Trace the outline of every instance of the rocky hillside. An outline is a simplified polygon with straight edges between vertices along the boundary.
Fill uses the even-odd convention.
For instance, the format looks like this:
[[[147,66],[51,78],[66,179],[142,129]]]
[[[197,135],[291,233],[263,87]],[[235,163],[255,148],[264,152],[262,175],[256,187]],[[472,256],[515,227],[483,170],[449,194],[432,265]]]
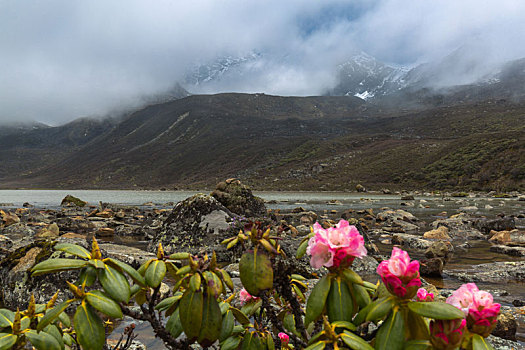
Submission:
[[[223,178],[238,177],[260,189],[353,190],[358,182],[368,188],[437,188],[494,189],[499,190],[524,189],[525,175],[525,148],[524,144],[525,104],[502,100],[491,100],[415,110],[378,106],[354,97],[282,97],[259,94],[221,94],[217,95],[197,95],[174,101],[150,106],[134,113],[115,125],[102,122],[78,121],[64,126],[18,136],[0,137],[1,161],[0,183],[2,187],[93,188],[179,188],[212,186]]]

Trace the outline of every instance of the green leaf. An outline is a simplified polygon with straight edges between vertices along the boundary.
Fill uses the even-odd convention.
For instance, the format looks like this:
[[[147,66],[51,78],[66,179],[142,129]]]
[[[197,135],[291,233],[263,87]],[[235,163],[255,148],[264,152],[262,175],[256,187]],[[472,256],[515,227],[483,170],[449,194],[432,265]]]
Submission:
[[[331,322],[331,325],[336,327],[337,328],[343,328],[347,329],[351,331],[355,331],[357,327],[352,323],[347,321],[334,321],[336,322]]]
[[[111,266],[105,265],[103,269],[98,270],[100,283],[104,289],[107,294],[114,300],[118,302],[128,303],[131,293],[130,288],[128,281],[125,276]]]
[[[494,349],[490,343],[488,343],[486,339],[481,336],[477,334],[474,334],[472,338],[472,350],[494,350]]]
[[[321,350],[325,348],[326,344],[326,342],[324,341],[319,341],[311,345],[304,349],[305,350]]]
[[[377,333],[375,344],[375,348],[378,350],[402,350],[404,345],[404,323],[403,318],[398,308],[394,308],[387,319],[383,323],[379,329]]]
[[[18,337],[15,335],[8,333],[0,333],[0,350],[6,350],[11,348],[16,342]]]
[[[84,300],[77,308],[73,320],[78,342],[85,349],[102,349],[105,342],[105,332],[104,327],[100,318],[89,304]]]
[[[328,317],[330,322],[341,321],[346,321],[350,322],[353,317],[353,302],[347,283],[339,278],[334,278],[331,282],[331,286],[329,294],[326,301],[326,306]]]
[[[73,301],[74,300],[67,300],[56,306],[52,309],[48,310],[44,316],[39,320],[36,330],[40,332],[43,329],[48,325],[55,321],[59,316]]]
[[[465,317],[464,313],[459,309],[449,304],[444,303],[440,302],[409,302],[408,305],[409,309],[413,311],[413,312],[422,316],[434,319],[443,320],[460,319]]]
[[[405,335],[407,340],[425,340],[430,339],[429,329],[427,321],[421,316],[417,314],[408,308],[403,308],[402,312],[405,318],[405,324],[410,325],[410,327],[407,327]]]
[[[194,341],[199,337],[202,322],[204,302],[202,292],[194,292],[188,289],[184,294],[180,301],[179,306],[180,319],[185,333],[187,337],[190,341]]]
[[[60,343],[56,340],[54,336],[45,332],[38,333],[32,330],[24,333],[26,337],[36,349],[41,350],[62,350]]]
[[[86,286],[92,286],[95,281],[96,281],[97,275],[96,269],[93,266],[89,265],[81,269],[80,273],[79,274],[77,285],[80,286],[85,283]]]
[[[431,343],[427,340],[410,340],[405,343],[405,345],[404,350],[427,350],[432,349],[432,347]]]
[[[235,337],[231,337],[227,338],[224,342],[221,343],[221,350],[234,350],[238,349],[240,343],[242,339],[240,337],[236,336]]]
[[[236,308],[232,307],[230,307],[231,312],[232,310],[233,315],[237,321],[243,325],[243,326],[250,325],[251,323],[248,317],[240,310]]]
[[[352,286],[354,293],[356,302],[360,308],[364,308],[365,307],[369,304],[371,303],[370,295],[367,291],[367,289],[362,286],[357,284],[353,284]]]
[[[220,272],[222,279],[228,288],[233,292],[234,288],[234,285],[232,280],[230,276],[226,270],[220,269]]]
[[[373,350],[373,347],[368,344],[365,340],[358,336],[346,330],[345,329],[341,335],[341,338],[345,344],[349,346],[351,349],[358,350]]]
[[[312,290],[310,295],[307,301],[306,309],[305,322],[305,327],[320,316],[324,308],[330,289],[330,279],[329,275],[325,275],[319,280]]]
[[[112,318],[122,318],[123,316],[122,311],[118,303],[117,303],[112,299],[105,295],[102,291],[94,290],[86,293],[86,299],[89,304],[97,310],[108,316]]]
[[[299,246],[296,253],[296,257],[297,259],[301,259],[306,253],[306,252],[308,245],[308,240],[304,240]]]
[[[240,278],[242,283],[245,288],[251,295],[255,296],[259,295],[260,291],[270,289],[273,287],[273,268],[270,259],[267,254],[260,251],[256,254],[253,252],[247,252],[243,254],[240,260],[239,265]]]
[[[201,328],[200,333],[198,339],[198,343],[204,347],[209,347],[219,338],[221,330],[222,322],[222,316],[219,305],[217,301],[214,297],[208,295],[204,295],[203,310]]]
[[[141,276],[144,276],[146,271],[149,266],[150,263],[156,259],[150,259],[145,262],[145,263],[141,265],[137,271]]]
[[[266,346],[261,342],[261,339],[256,332],[250,332],[245,335],[241,348],[241,350],[265,350]]]
[[[36,276],[49,273],[62,271],[73,270],[79,269],[87,265],[87,261],[75,259],[58,258],[56,259],[51,259],[45,260],[41,262],[34,266],[31,270],[33,276]]]
[[[109,265],[121,270],[122,271],[129,275],[130,278],[136,283],[140,284],[141,286],[145,286],[145,281],[143,276],[136,270],[131,266],[123,262],[110,258],[106,258],[108,259],[104,259],[104,262]]]
[[[178,307],[174,312],[169,318],[166,324],[166,330],[170,333],[172,337],[177,338],[182,334],[183,330],[180,318],[179,309]]]
[[[63,312],[59,314],[58,319],[65,327],[71,327],[71,320],[69,316],[66,312]]]
[[[92,259],[87,261],[92,266],[98,270],[100,269],[104,269],[106,265],[105,264],[102,260],[98,259]]]
[[[11,327],[14,321],[15,315],[11,310],[5,309],[0,309],[0,328],[9,327]]]
[[[301,337],[300,333],[297,331],[295,321],[294,315],[290,312],[287,312],[282,322],[285,329],[289,332],[294,334],[299,337]]]
[[[373,303],[371,303],[367,305],[367,306],[360,310],[354,318],[352,322],[353,324],[358,326],[362,324],[365,320],[370,310]]]
[[[63,342],[70,347],[71,347],[74,342],[75,342],[73,338],[72,338],[70,334],[66,333],[64,333],[63,336]]]
[[[63,251],[69,254],[71,254],[84,259],[91,259],[91,255],[89,251],[82,247],[78,245],[67,243],[59,243],[54,246],[54,249],[59,251]]]
[[[155,306],[155,309],[160,311],[164,311],[168,309],[176,303],[182,298],[182,293],[178,292],[177,294],[171,297],[164,299]]]
[[[201,284],[201,275],[198,273],[194,273],[191,277],[189,281],[189,286],[191,290],[195,292],[195,291],[200,290]]]
[[[189,253],[181,252],[177,252],[179,253],[174,253],[169,256],[169,259],[176,260],[184,260],[189,259],[190,254]]]
[[[161,283],[165,276],[166,272],[166,266],[163,260],[154,260],[149,266],[146,271],[145,276],[145,280],[146,284],[154,288],[158,287]]]
[[[389,314],[393,307],[395,303],[394,297],[388,297],[382,298],[377,300],[370,304],[370,309],[369,307],[368,313],[366,317],[366,321],[377,321],[382,319]]]
[[[252,316],[258,310],[259,310],[262,305],[262,301],[263,300],[259,299],[255,301],[252,300],[244,305],[241,309],[241,310],[244,314],[248,316]]]
[[[44,330],[45,333],[49,334],[55,338],[59,344],[61,349],[64,349],[64,344],[63,340],[62,335],[57,326],[55,325],[48,325]]]
[[[222,324],[221,331],[219,337],[219,339],[221,342],[225,340],[229,337],[231,336],[235,322],[235,320],[233,314],[231,310],[227,310],[225,314],[223,315],[222,320]]]
[[[350,284],[359,284],[359,285],[363,284],[363,281],[361,277],[354,271],[350,269],[344,269],[342,273],[342,277]]]

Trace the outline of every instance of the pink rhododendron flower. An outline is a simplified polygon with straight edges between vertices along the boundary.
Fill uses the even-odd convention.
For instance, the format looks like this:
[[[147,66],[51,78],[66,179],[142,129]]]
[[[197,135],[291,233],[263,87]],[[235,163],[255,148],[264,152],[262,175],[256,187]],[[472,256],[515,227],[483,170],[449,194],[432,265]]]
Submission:
[[[382,261],[377,268],[377,272],[386,286],[390,293],[401,298],[410,299],[416,294],[418,289],[421,285],[421,282],[419,272],[419,263],[417,260],[411,261],[408,253],[394,246],[390,260]]]
[[[278,334],[278,338],[279,336],[282,345],[285,345],[289,343],[289,336],[285,333],[281,332],[279,333]]]
[[[367,254],[366,248],[364,246],[364,240],[355,226],[351,225],[345,220],[340,220],[336,227],[331,227],[327,229],[323,229],[321,225],[316,222],[313,226],[315,235],[309,239],[307,250],[307,254],[311,256],[310,264],[315,268],[328,267],[347,267],[352,263],[355,257],[361,258]]]
[[[434,348],[442,350],[452,350],[458,348],[461,344],[464,334],[464,329],[466,325],[466,319],[455,319],[453,320],[431,320],[430,325],[431,342]]]
[[[434,294],[432,293],[428,293],[426,289],[422,288],[419,288],[417,292],[417,297],[418,301],[423,302],[430,302],[434,300]]]
[[[257,300],[260,298],[252,296],[244,287],[240,292],[239,295],[241,305],[243,305],[252,300]]]
[[[460,309],[465,313],[467,321],[467,326],[470,331],[478,334],[484,337],[488,336],[496,326],[498,313],[499,314],[501,305],[493,302],[493,298],[491,294],[485,291],[480,291],[474,283],[463,284],[458,290],[453,292],[451,296],[447,298],[446,302]]]

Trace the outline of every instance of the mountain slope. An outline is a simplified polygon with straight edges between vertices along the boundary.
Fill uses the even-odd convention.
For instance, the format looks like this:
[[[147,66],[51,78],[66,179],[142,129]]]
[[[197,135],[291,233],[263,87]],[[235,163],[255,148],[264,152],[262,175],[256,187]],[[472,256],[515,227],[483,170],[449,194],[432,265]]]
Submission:
[[[227,177],[239,177],[261,189],[345,190],[354,188],[357,183],[374,188],[419,188],[524,189],[525,173],[525,105],[502,101],[490,101],[433,108],[408,113],[400,109],[379,110],[373,105],[355,97],[282,97],[257,94],[220,94],[216,95],[196,95],[172,102],[150,106],[134,113],[110,129],[106,129],[74,151],[27,175],[1,179],[4,187],[120,188],[201,187],[210,186]]]

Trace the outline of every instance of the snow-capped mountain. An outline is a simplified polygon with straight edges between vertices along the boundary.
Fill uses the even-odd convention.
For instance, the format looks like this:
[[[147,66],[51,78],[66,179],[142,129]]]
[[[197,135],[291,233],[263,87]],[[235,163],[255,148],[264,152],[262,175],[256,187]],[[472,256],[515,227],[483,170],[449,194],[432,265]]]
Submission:
[[[461,47],[439,60],[418,65],[412,68],[386,64],[363,52],[352,55],[344,62],[337,65],[335,69],[327,68],[325,72],[336,72],[332,79],[324,79],[325,86],[315,87],[315,78],[308,79],[308,74],[315,74],[315,70],[297,69],[295,60],[283,53],[276,55],[251,52],[243,56],[224,56],[205,64],[197,65],[185,75],[184,87],[194,93],[213,93],[227,91],[240,91],[245,92],[262,91],[275,81],[282,85],[289,81],[294,82],[284,95],[304,95],[316,90],[321,94],[335,96],[353,96],[366,100],[396,101],[404,99],[420,100],[425,99],[432,99],[435,94],[440,96],[452,93],[457,94],[458,90],[469,91],[468,99],[474,98],[467,86],[476,86],[477,92],[482,86],[485,92],[476,94],[486,96],[499,96],[503,93],[486,92],[497,88],[511,96],[511,86],[517,90],[512,95],[524,96],[525,90],[522,78],[523,74],[519,67],[523,67],[523,61],[518,60],[514,63],[497,61],[486,58],[472,45]],[[292,89],[302,86],[296,81],[308,81],[310,90],[298,91]],[[278,74],[274,70],[277,66],[280,70]],[[510,69],[513,73],[507,74]]]
[[[196,65],[184,76],[184,85],[190,89],[208,83],[214,83],[222,80],[227,75],[242,75],[247,66],[251,63],[254,63],[262,56],[257,53],[251,53],[240,57],[228,56],[220,57],[209,63]]]
[[[377,60],[373,57],[363,52],[353,56],[347,61],[341,64],[337,68],[337,84],[329,94],[334,95],[340,95],[355,96],[364,99],[368,99],[385,95],[398,90],[406,86],[405,76],[410,69],[403,67],[396,67],[385,64]]]

